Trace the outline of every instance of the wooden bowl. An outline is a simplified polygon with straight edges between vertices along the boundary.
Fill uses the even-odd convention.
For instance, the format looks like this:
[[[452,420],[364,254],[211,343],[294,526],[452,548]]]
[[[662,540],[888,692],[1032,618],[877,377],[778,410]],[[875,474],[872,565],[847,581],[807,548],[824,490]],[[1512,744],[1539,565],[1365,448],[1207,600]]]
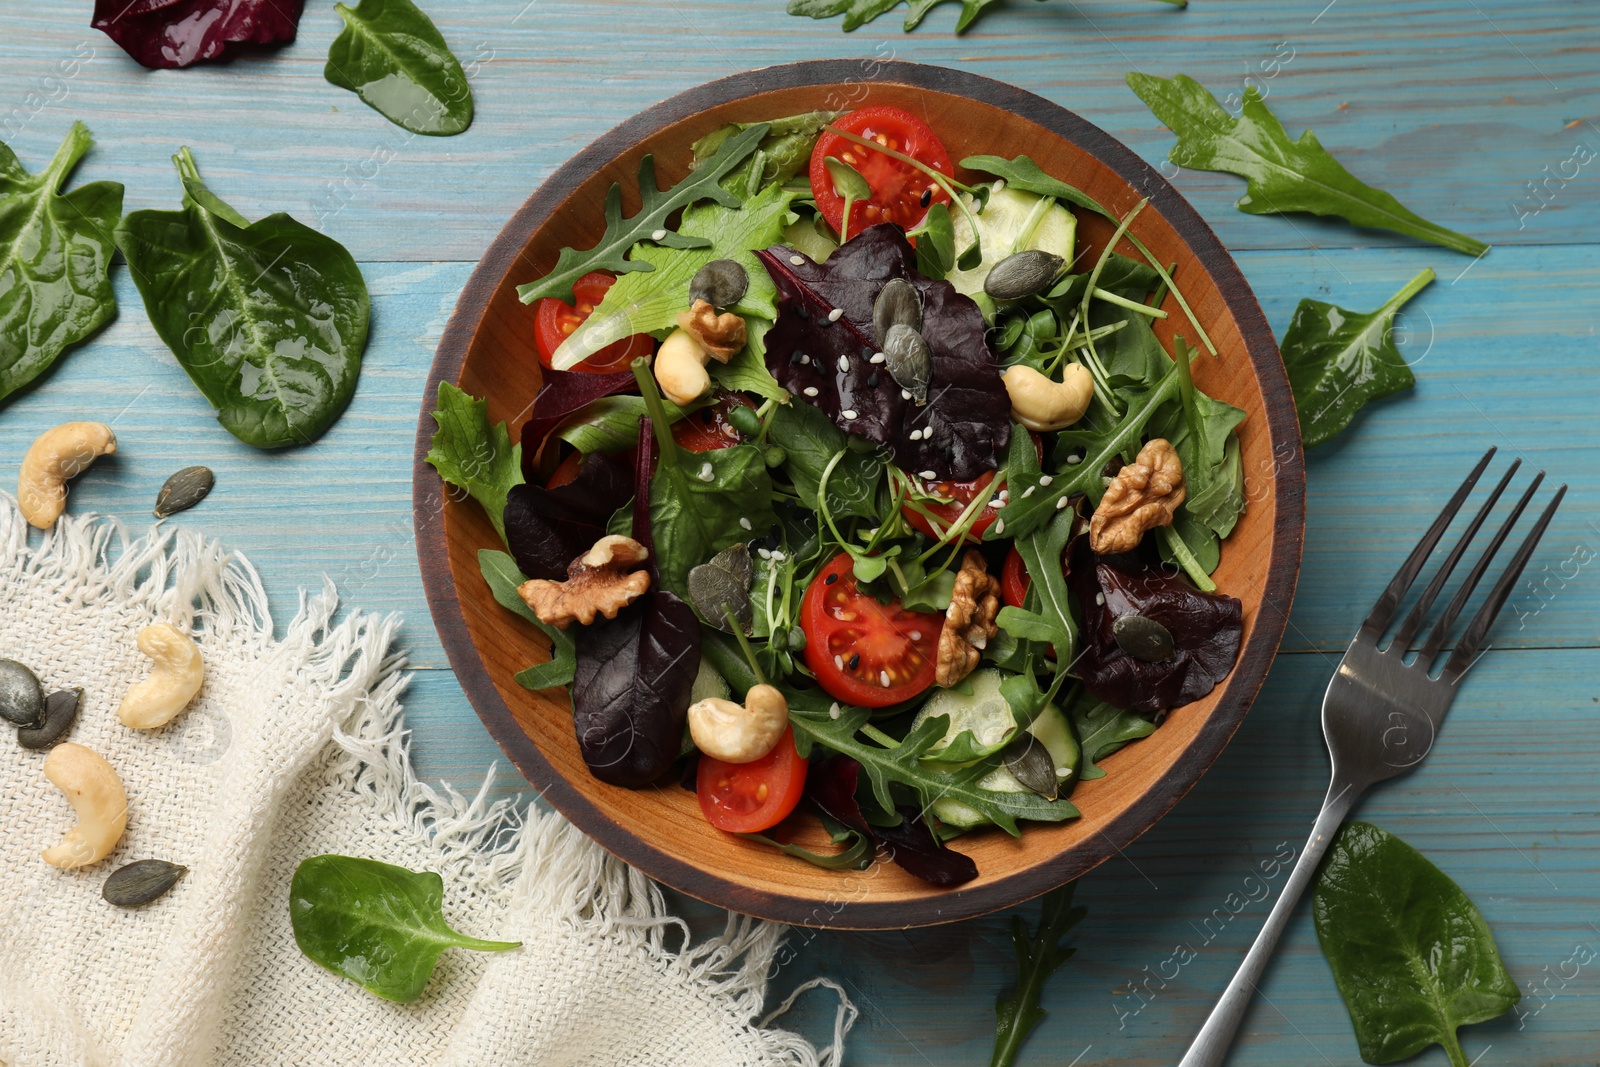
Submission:
[[[662,883],[721,907],[789,923],[851,929],[912,927],[965,919],[1018,904],[1082,874],[1127,846],[1175,804],[1210,765],[1236,730],[1274,660],[1296,583],[1304,525],[1302,452],[1289,385],[1268,324],[1235,263],[1191,206],[1132,151],[1074,113],[1008,85],[949,69],[896,62],[839,60],[788,64],[729,77],[680,94],[622,123],[557,170],[505,225],[467,283],[441,342],[427,384],[416,441],[414,511],[422,573],[434,620],[458,678],[492,736],[545,799],[608,850]],[[426,461],[438,384],[445,380],[487,400],[490,420],[509,420],[515,436],[540,386],[531,308],[519,303],[514,287],[551,270],[561,246],[590,247],[603,229],[602,204],[611,183],[621,182],[628,214],[637,210],[636,176],[641,155],[653,153],[663,186],[685,176],[691,141],[730,121],[756,121],[820,108],[843,110],[882,103],[920,114],[959,160],[972,154],[1029,155],[1048,172],[1075,183],[1119,215],[1149,196],[1132,229],[1164,263],[1178,263],[1176,277],[1221,355],[1201,358],[1194,375],[1204,390],[1249,412],[1239,432],[1250,505],[1223,550],[1217,585],[1243,601],[1244,641],[1234,673],[1204,700],[1174,711],[1153,735],[1104,760],[1105,778],[1079,784],[1072,797],[1083,817],[1055,825],[1029,825],[1019,840],[995,830],[963,837],[958,846],[976,861],[980,877],[956,890],[938,890],[885,862],[860,872],[824,871],[708,826],[691,792],[673,783],[636,791],[605,785],[590,775],[578,753],[566,695],[524,691],[512,676],[548,653],[543,637],[494,601],[480,575],[475,553],[501,544],[478,505],[448,496]],[[1081,213],[1080,239],[1098,250],[1113,232],[1106,221]],[[1165,343],[1185,321],[1169,296],[1169,318],[1156,327]]]

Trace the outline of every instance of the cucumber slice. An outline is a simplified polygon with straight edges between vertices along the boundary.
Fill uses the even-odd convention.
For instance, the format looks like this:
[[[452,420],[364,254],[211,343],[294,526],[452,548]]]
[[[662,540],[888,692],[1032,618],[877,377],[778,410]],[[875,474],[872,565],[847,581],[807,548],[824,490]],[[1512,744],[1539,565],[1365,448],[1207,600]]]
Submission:
[[[993,266],[1015,252],[1032,249],[1041,250],[1061,256],[1069,265],[1074,259],[1077,217],[1058,202],[1040,212],[1043,199],[1037,195],[1005,187],[991,193],[987,206],[975,216],[982,243],[982,261],[970,271],[954,270],[946,277],[958,291],[975,299],[987,320],[993,321],[995,303],[983,292],[983,284]],[[951,212],[957,253],[970,247],[974,234],[966,213],[953,207]],[[976,211],[976,204],[966,197],[971,209]]]
[[[944,740],[929,749],[925,760],[936,763],[969,764],[1002,749],[1015,735],[1017,724],[1011,710],[1000,689],[1004,677],[999,670],[983,669],[972,672],[966,680],[970,694],[953,689],[937,689],[919,711],[912,722],[912,731],[934,716],[947,715],[949,723]]]
[[[1027,731],[1043,744],[1050,754],[1064,794],[1074,784],[1081,768],[1081,750],[1064,715],[1053,703],[1044,707]],[[942,823],[961,829],[971,829],[990,822],[986,816],[959,802],[942,796],[931,805],[931,810]],[[997,792],[1026,792],[1026,787],[1002,764],[978,781],[979,787]]]

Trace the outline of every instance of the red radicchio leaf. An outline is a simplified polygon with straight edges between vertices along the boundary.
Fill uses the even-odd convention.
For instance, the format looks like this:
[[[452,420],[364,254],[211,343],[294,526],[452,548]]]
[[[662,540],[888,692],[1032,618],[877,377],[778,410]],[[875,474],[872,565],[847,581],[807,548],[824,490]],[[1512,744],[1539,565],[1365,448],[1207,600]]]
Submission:
[[[503,517],[507,547],[526,577],[565,581],[568,565],[604,535],[606,525],[613,512],[627,504],[633,494],[632,473],[628,466],[608,456],[596,453],[585,456],[573,481],[555,488],[525,483],[510,488]]]
[[[241,43],[266,44],[294,41],[304,0],[96,0],[92,26],[104,32],[140,64],[149,68],[179,68],[220,57],[233,45]]]
[[[855,798],[860,764],[848,756],[836,755],[811,765],[808,771],[805,793],[818,808],[831,817],[884,847],[891,860],[913,875],[937,886],[946,887],[964,884],[977,876],[976,864],[967,855],[948,848],[938,841],[915,808],[902,806],[897,809],[902,817],[901,824],[891,827],[870,825],[863,815]]]
[[[1202,698],[1230,673],[1238,657],[1242,631],[1242,603],[1233,597],[1199,592],[1162,564],[1130,556],[1098,557],[1089,549],[1087,536],[1078,536],[1068,548],[1068,580],[1084,615],[1083,647],[1073,667],[1089,694],[1117,707],[1145,713],[1178,707]],[[1160,623],[1171,633],[1176,651],[1169,660],[1153,663],[1133,657],[1121,648],[1112,634],[1116,618],[1136,614]]]
[[[780,316],[765,338],[767,368],[784,388],[827,413],[841,429],[889,447],[897,465],[911,471],[933,470],[940,480],[970,480],[997,468],[1011,438],[1010,403],[979,307],[947,282],[927,280],[915,272],[915,253],[898,226],[883,223],[859,233],[820,265],[782,245],[757,252],[776,284]],[[885,283],[894,278],[908,279],[923,295],[924,335],[933,356],[928,405],[919,407],[907,399],[883,365],[869,362],[878,349],[872,324],[873,303]],[[856,418],[843,419],[841,410],[854,410]],[[835,322],[828,317],[835,308],[843,312]]]
[[[542,383],[533,405],[530,417],[521,432],[523,474],[530,482],[536,478],[535,460],[544,441],[564,420],[592,402],[633,388],[638,382],[631,371],[600,374],[581,372],[565,372],[541,367]]]
[[[647,416],[640,418],[635,456],[631,537],[649,552],[645,567],[649,570],[653,586],[659,586],[660,578],[655,555],[649,505],[649,486],[656,467],[656,443],[653,430],[653,420]]]

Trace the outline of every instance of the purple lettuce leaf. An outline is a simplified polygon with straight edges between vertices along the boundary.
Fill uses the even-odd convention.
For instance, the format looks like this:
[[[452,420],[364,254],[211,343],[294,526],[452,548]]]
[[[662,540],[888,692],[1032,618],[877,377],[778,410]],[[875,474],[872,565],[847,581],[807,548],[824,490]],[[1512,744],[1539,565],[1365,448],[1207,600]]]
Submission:
[[[1119,708],[1148,713],[1179,707],[1204,697],[1229,674],[1238,658],[1242,632],[1242,602],[1230,596],[1202,593],[1160,562],[1130,555],[1099,558],[1088,546],[1088,537],[1079,535],[1068,548],[1068,582],[1083,615],[1083,645],[1073,667],[1088,694]],[[1162,624],[1173,636],[1174,652],[1170,659],[1152,664],[1124,652],[1112,634],[1116,618],[1137,614]]]
[[[940,887],[960,885],[977,877],[978,870],[970,857],[947,847],[937,839],[916,808],[904,806],[897,808],[903,820],[896,826],[888,827],[869,824],[859,808],[856,791],[860,766],[853,758],[840,754],[813,763],[808,770],[805,793],[816,807],[835,820],[864,835],[883,848],[891,860],[916,877]]]
[[[293,42],[305,0],[96,0],[91,26],[104,32],[140,64],[149,68],[179,68],[220,57],[234,45],[245,43],[260,45]]]
[[[608,456],[596,453],[584,457],[574,481],[552,489],[535,483],[523,483],[510,488],[503,517],[507,547],[525,577],[565,581],[568,565],[604,535],[606,524],[615,511],[628,503],[634,492],[631,467]]]
[[[782,245],[757,252],[777,286],[779,317],[765,337],[767,368],[785,389],[828,414],[841,429],[889,447],[898,466],[913,472],[934,471],[938,480],[970,480],[998,467],[1011,437],[1010,404],[978,305],[947,282],[926,280],[915,271],[915,253],[898,226],[883,223],[859,233],[820,265]],[[877,351],[872,323],[873,303],[884,284],[895,277],[910,280],[924,298],[924,336],[934,357],[928,404],[921,407],[907,399],[883,365],[869,362]],[[835,308],[843,312],[835,322],[828,317]],[[856,418],[841,417],[846,410],[856,412]]]
[[[638,383],[631,370],[605,374],[560,371],[541,367],[541,388],[535,399],[529,420],[524,424],[520,437],[524,475],[530,481],[537,480],[536,463],[540,448],[548,437],[563,421],[595,400],[633,389]]]

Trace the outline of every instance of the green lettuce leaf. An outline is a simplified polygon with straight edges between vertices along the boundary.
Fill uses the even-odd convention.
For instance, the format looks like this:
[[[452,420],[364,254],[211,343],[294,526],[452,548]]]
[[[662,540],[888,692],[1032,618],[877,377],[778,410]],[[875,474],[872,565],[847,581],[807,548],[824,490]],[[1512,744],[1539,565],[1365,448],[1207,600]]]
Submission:
[[[520,444],[512,444],[505,422],[492,425],[487,418],[487,401],[473,397],[449,382],[441,382],[434,418],[438,426],[426,458],[445,482],[465,491],[483,507],[503,540],[504,536],[503,516],[508,489],[523,482]]]

